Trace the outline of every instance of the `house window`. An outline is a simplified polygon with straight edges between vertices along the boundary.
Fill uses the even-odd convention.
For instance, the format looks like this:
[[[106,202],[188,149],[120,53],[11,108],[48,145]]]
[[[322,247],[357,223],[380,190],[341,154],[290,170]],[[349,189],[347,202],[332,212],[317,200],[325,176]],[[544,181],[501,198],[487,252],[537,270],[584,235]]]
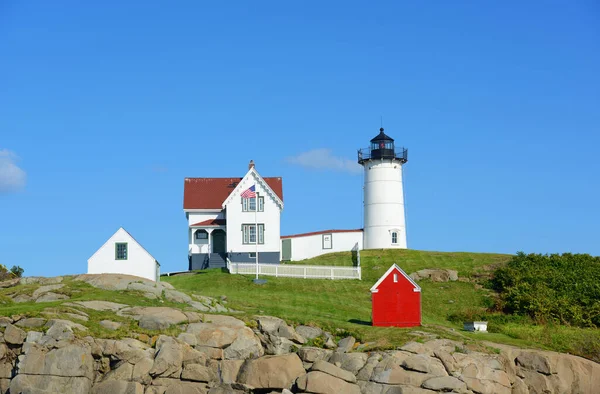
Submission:
[[[397,283],[398,281],[398,274],[396,273],[394,273],[394,278],[393,276],[394,283]]]
[[[322,237],[322,249],[332,249],[332,234],[323,234]]]
[[[398,233],[396,232],[392,232],[391,235],[392,240],[392,244],[397,244],[398,242]]]
[[[118,260],[127,260],[128,256],[128,244],[126,243],[115,243],[115,259]]]
[[[250,252],[249,254],[249,258],[256,258],[256,252]]]
[[[256,244],[257,237],[256,224],[242,224],[243,240],[243,244]],[[264,224],[258,224],[258,244],[264,244]]]
[[[264,197],[256,195],[258,196],[255,198],[242,198],[242,211],[247,212],[252,212],[256,211],[256,209],[257,199],[258,197],[258,211],[263,213],[264,209]]]
[[[195,233],[195,238],[198,240],[204,239],[208,239],[208,234],[207,232],[203,230],[200,230]]]

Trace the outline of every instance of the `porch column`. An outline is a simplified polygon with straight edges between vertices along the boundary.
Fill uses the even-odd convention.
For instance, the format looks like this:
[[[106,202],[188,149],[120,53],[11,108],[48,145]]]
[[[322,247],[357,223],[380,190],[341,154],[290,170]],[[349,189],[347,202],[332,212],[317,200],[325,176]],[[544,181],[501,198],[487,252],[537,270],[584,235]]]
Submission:
[[[213,230],[214,229],[209,229],[207,228],[206,230],[208,234],[208,250],[209,256],[212,252],[212,238],[211,234]]]

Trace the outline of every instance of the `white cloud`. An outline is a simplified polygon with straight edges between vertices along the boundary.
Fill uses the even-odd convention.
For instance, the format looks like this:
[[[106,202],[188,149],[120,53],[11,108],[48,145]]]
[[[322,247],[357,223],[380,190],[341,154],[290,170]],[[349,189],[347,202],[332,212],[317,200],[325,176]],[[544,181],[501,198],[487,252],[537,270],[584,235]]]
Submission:
[[[360,174],[362,171],[362,167],[355,161],[345,158],[332,155],[331,150],[324,148],[320,148],[301,153],[296,156],[287,157],[286,160],[289,163],[295,164],[309,169],[326,170],[351,173],[352,174]]]
[[[7,193],[21,190],[24,188],[26,181],[26,172],[16,165],[16,162],[18,158],[16,154],[6,149],[0,149],[0,193]]]

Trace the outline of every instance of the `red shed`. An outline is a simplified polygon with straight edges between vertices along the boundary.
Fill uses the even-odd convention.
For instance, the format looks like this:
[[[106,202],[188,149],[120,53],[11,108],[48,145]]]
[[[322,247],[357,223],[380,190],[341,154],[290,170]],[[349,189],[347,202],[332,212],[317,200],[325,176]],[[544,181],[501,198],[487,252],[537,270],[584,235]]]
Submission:
[[[375,284],[370,290],[372,294],[372,322],[373,326],[389,326],[406,327],[421,326],[421,289],[413,279],[409,276],[397,265],[393,264],[388,270]]]

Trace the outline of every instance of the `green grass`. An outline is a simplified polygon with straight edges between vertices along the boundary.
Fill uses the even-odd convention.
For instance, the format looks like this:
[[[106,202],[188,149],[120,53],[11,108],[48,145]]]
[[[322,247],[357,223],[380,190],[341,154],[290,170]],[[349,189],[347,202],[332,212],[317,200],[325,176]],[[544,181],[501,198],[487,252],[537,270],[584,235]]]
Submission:
[[[508,317],[506,322],[493,316],[495,320],[489,326],[495,331],[486,334],[462,332],[462,322],[449,321],[449,316],[468,312],[487,313],[493,294],[476,283],[485,279],[492,268],[505,263],[510,259],[510,255],[476,253],[449,253],[408,250],[370,250],[361,252],[362,280],[319,280],[265,277],[268,282],[260,287],[252,283],[253,275],[231,275],[220,270],[199,271],[197,275],[175,276],[164,279],[179,289],[215,297],[227,295],[230,307],[243,311],[248,315],[263,314],[281,317],[290,323],[316,325],[334,332],[351,332],[363,342],[373,342],[380,348],[395,347],[415,338],[411,334],[412,329],[371,327],[371,297],[369,289],[392,264],[396,263],[407,273],[426,268],[442,268],[458,270],[460,279],[456,282],[437,283],[424,280],[419,283],[422,288],[422,315],[423,325],[419,330],[433,333],[442,337],[474,343],[482,339],[500,343],[524,347],[534,347],[574,353],[593,359],[600,359],[600,353],[588,352],[583,344],[594,350],[600,341],[600,330],[585,330],[569,327],[540,327],[528,322],[516,324]],[[353,264],[351,252],[329,254],[291,264],[347,266]]]

